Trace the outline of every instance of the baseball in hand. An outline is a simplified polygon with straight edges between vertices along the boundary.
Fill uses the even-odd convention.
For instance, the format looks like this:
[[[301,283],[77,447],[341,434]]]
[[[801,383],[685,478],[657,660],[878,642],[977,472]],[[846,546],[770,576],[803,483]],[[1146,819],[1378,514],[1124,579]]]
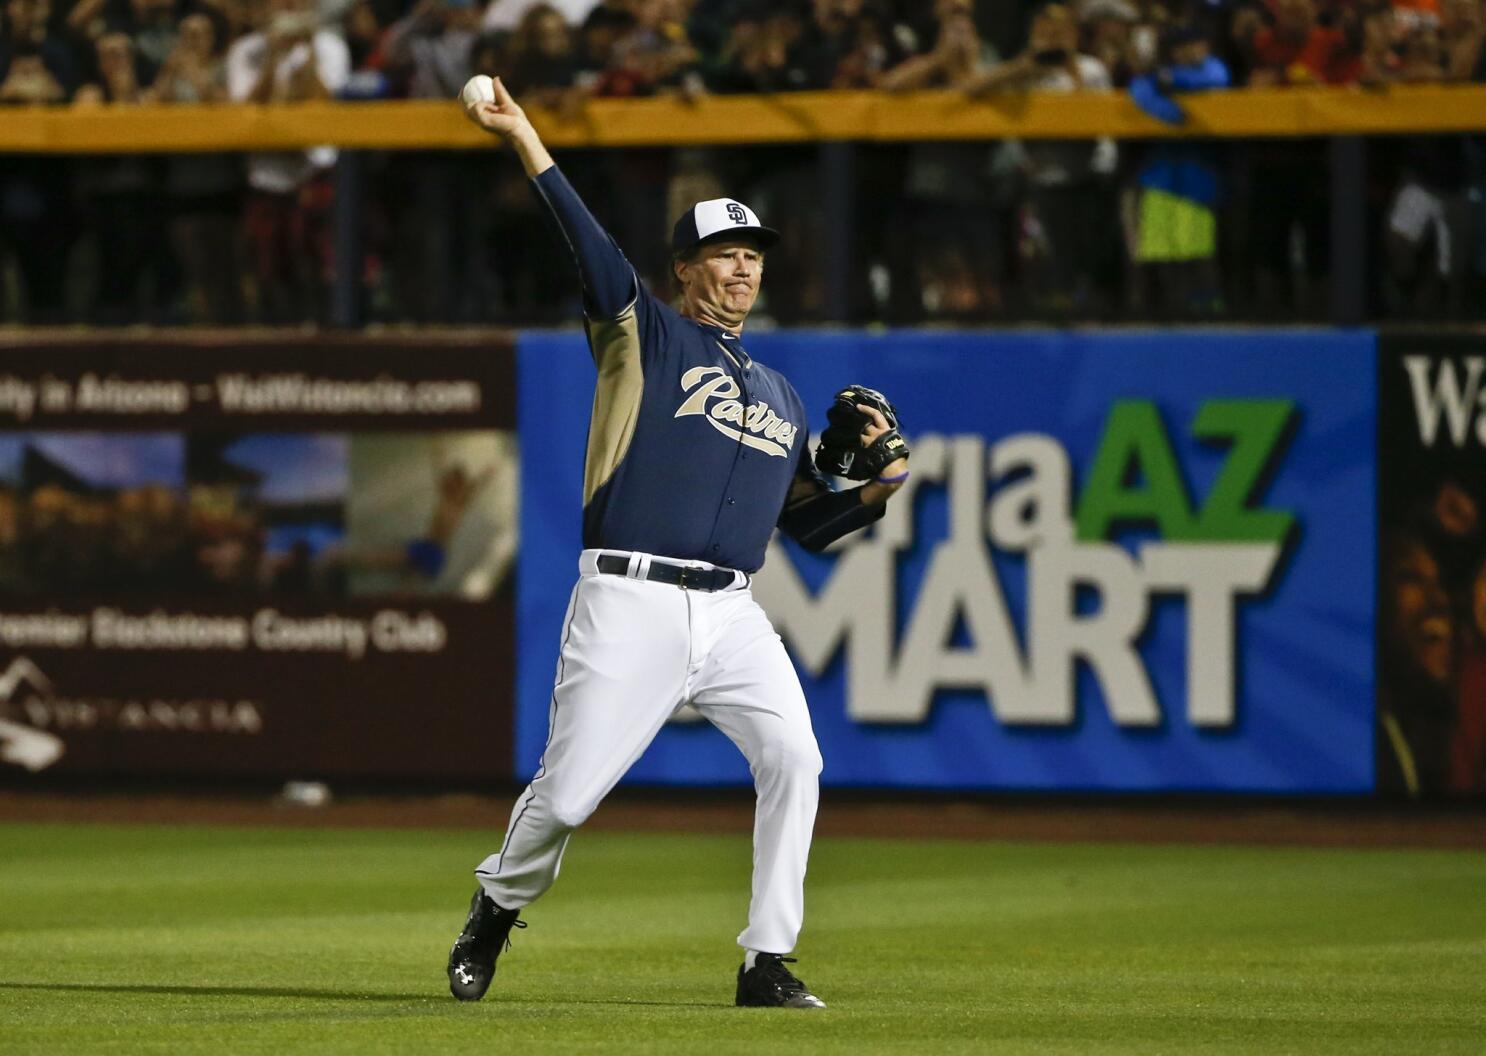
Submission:
[[[461,100],[466,110],[481,102],[491,102],[495,100],[494,84],[490,76],[480,74],[471,77],[464,86],[461,92]]]

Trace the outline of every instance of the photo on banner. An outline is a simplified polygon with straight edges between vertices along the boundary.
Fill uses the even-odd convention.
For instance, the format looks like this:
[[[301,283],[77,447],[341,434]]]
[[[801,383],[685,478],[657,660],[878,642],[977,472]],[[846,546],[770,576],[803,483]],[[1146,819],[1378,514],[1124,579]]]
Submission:
[[[350,445],[351,500],[347,512],[348,533],[343,554],[350,592],[355,596],[418,595],[483,600],[510,586],[517,541],[518,463],[515,431],[474,431],[461,433],[357,434]]]
[[[197,590],[227,596],[248,594],[345,596],[344,580],[328,557],[334,555],[344,539],[345,506],[348,494],[348,436],[338,433],[283,433],[253,434],[191,433],[185,439],[190,512],[191,567],[195,573]]]
[[[1399,333],[1380,337],[1380,366],[1377,772],[1379,793],[1396,799],[1486,798],[1486,456],[1486,340],[1479,335],[1415,335]]]
[[[83,595],[114,596],[140,589],[183,588],[190,580],[187,533],[189,507],[183,437],[177,433],[57,433],[24,431],[0,432],[0,596],[44,599]]]

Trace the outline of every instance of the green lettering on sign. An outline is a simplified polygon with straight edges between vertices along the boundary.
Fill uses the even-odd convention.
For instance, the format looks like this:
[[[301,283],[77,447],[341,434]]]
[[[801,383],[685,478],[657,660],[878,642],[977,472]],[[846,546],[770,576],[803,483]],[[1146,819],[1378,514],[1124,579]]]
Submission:
[[[1231,442],[1228,456],[1196,520],[1194,540],[1272,543],[1282,542],[1295,522],[1292,511],[1249,508],[1261,480],[1283,449],[1282,441],[1294,414],[1295,401],[1279,399],[1206,400],[1195,417],[1192,428],[1194,436],[1209,442]]]
[[[1076,515],[1077,539],[1086,542],[1105,540],[1113,524],[1154,524],[1163,539],[1189,539],[1193,533],[1191,505],[1163,421],[1154,402],[1145,400],[1120,400],[1113,405],[1080,498]]]

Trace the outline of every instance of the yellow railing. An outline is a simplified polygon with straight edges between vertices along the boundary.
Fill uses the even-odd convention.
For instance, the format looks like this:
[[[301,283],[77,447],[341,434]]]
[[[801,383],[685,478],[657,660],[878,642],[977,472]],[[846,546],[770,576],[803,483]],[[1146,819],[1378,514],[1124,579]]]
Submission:
[[[1177,129],[1149,118],[1124,94],[1092,95],[1018,94],[971,100],[951,92],[927,92],[896,96],[870,92],[827,92],[753,96],[716,96],[690,102],[672,98],[592,101],[574,117],[533,110],[532,117],[552,147],[686,146],[850,140],[887,142],[1019,138],[1150,138],[1189,135],[1242,138],[1486,131],[1486,85],[1379,89],[1299,89],[1214,92],[1183,97],[1190,121]],[[323,103],[269,106],[133,106],[0,109],[0,152],[97,153],[277,149],[326,144],[372,149],[467,149],[489,145],[490,139],[465,120],[455,102],[401,101],[377,103]]]

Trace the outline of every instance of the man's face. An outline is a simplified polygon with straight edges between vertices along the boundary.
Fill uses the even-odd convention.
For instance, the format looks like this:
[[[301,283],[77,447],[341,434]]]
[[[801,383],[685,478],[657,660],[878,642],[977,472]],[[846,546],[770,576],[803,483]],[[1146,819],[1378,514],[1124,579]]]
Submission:
[[[5,13],[12,32],[18,39],[26,39],[30,34],[33,26],[37,21],[34,3],[29,0],[9,0],[5,5]]]
[[[213,24],[207,16],[200,14],[192,14],[183,19],[180,24],[180,39],[183,46],[192,53],[204,57],[210,56],[214,46],[215,33]]]
[[[132,41],[125,33],[106,34],[96,42],[96,51],[99,68],[106,75],[113,75],[123,72],[132,61]]]
[[[730,240],[710,244],[700,248],[688,259],[676,264],[676,274],[681,284],[683,301],[688,307],[702,310],[688,312],[692,317],[702,313],[729,325],[741,324],[753,307],[759,291],[763,268],[764,254],[752,240]]]
[[[1033,52],[1059,50],[1071,52],[1076,50],[1078,35],[1078,28],[1067,9],[1059,7],[1050,7],[1033,21],[1029,33],[1030,48]]]
[[[537,52],[545,57],[551,58],[565,56],[570,50],[570,41],[568,28],[561,15],[553,11],[540,16],[533,27],[532,40]]]

